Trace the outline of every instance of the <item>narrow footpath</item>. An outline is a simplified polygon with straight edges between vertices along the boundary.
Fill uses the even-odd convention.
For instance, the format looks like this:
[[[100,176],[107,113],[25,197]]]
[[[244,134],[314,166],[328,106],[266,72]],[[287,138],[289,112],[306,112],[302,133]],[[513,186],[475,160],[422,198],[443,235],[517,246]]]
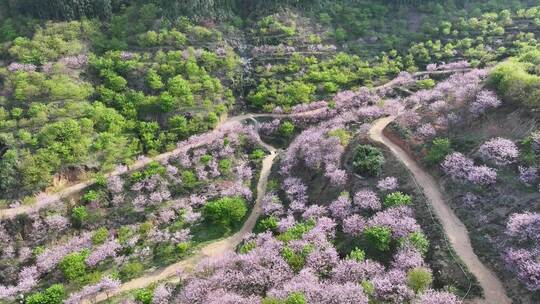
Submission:
[[[482,300],[476,300],[475,303],[496,304],[511,304],[512,302],[507,295],[502,283],[494,273],[479,260],[472,247],[467,228],[460,220],[449,206],[445,202],[443,196],[435,179],[427,172],[400,147],[394,143],[383,134],[384,128],[396,118],[394,117],[386,117],[376,121],[370,130],[369,135],[372,140],[383,144],[406,166],[422,189],[431,204],[436,215],[441,223],[450,243],[454,250],[464,263],[468,269],[477,279],[484,292],[485,298]]]

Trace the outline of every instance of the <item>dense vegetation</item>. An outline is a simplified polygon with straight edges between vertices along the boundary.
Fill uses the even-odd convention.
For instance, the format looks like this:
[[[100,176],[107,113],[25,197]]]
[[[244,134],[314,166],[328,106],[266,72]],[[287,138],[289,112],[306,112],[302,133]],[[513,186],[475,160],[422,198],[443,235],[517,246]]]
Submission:
[[[471,1],[279,0],[174,1],[156,0],[0,0],[0,211],[23,211],[0,219],[0,303],[12,303],[19,294],[21,303],[77,303],[100,294],[116,291],[121,284],[199,254],[199,249],[220,239],[239,243],[233,254],[202,264],[175,284],[153,284],[120,297],[140,303],[395,303],[456,304],[480,294],[472,278],[442,245],[435,218],[430,224],[422,198],[386,150],[366,140],[366,131],[375,119],[389,115],[397,118],[387,132],[445,184],[451,204],[470,230],[475,248],[504,281],[512,300],[526,304],[539,302],[539,220],[540,140],[537,112],[540,107],[540,52],[536,35],[540,26],[539,1]],[[263,211],[252,234],[237,234],[251,212]],[[262,165],[275,150],[260,140],[281,147],[266,184]],[[274,113],[254,120],[225,121],[242,113]],[[64,197],[53,193],[87,182],[84,186]],[[498,202],[496,211],[488,202]]]

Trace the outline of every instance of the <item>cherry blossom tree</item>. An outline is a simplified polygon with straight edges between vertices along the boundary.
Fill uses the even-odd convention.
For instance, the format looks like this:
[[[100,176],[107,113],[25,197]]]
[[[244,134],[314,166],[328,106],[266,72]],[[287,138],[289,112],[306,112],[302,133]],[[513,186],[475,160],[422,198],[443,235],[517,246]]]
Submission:
[[[516,161],[519,154],[519,150],[513,141],[503,138],[498,137],[490,140],[481,145],[478,151],[480,155],[484,160],[489,161],[501,166],[510,164]]]

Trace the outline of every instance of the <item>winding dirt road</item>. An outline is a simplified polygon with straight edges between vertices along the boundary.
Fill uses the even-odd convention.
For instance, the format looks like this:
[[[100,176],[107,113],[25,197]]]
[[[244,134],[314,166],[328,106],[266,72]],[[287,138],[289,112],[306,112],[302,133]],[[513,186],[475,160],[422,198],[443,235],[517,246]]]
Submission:
[[[435,213],[439,219],[450,242],[453,248],[468,268],[468,269],[477,279],[484,292],[485,298],[483,301],[475,301],[475,303],[496,304],[511,304],[512,302],[507,295],[502,283],[494,273],[481,262],[472,247],[467,228],[455,214],[451,208],[447,206],[440,191],[437,183],[433,177],[419,166],[419,164],[414,160],[400,147],[384,136],[383,131],[387,125],[395,119],[394,117],[386,117],[376,121],[370,130],[369,135],[372,140],[379,142],[386,146],[410,171],[417,182],[422,188],[424,193],[429,200]]]
[[[269,149],[270,153],[263,160],[259,179],[257,185],[257,196],[253,207],[251,213],[240,230],[233,235],[222,240],[211,243],[199,250],[196,254],[189,258],[138,278],[134,279],[123,284],[118,290],[106,293],[101,293],[93,298],[85,300],[81,303],[95,303],[106,300],[110,297],[121,293],[140,288],[144,288],[150,284],[168,279],[174,276],[179,272],[184,272],[193,269],[199,261],[209,257],[213,258],[221,256],[225,253],[232,251],[239,245],[246,235],[254,229],[257,221],[262,212],[262,201],[265,195],[269,176],[275,157],[278,155],[276,149],[268,145],[264,145]]]
[[[39,211],[39,210],[59,201],[64,198],[69,197],[80,192],[95,183],[95,179],[90,179],[65,188],[53,194],[48,194],[47,198],[31,205],[22,205],[17,207],[5,209],[0,209],[0,220],[11,219],[21,214],[26,214]],[[213,130],[206,134],[216,134],[220,132],[222,127],[233,122],[241,122],[245,120],[264,117],[269,118],[289,118],[307,116],[315,114],[319,112],[325,111],[325,107],[304,112],[289,114],[262,113],[256,114],[252,113],[244,114],[232,117],[222,122]],[[180,151],[197,147],[209,143],[206,141],[202,141],[197,143],[181,146],[172,151],[166,152],[152,158],[147,158],[139,159],[129,166],[128,171],[116,169],[106,175],[108,177],[119,175],[124,173],[138,170],[144,167],[153,161],[157,161],[161,162],[165,161]],[[433,75],[450,74],[471,71],[470,67],[461,69],[434,71],[423,71],[410,74],[414,78],[429,75]],[[373,88],[374,90],[378,90],[400,85],[400,78],[396,78],[384,84]],[[263,142],[263,146],[267,147]]]

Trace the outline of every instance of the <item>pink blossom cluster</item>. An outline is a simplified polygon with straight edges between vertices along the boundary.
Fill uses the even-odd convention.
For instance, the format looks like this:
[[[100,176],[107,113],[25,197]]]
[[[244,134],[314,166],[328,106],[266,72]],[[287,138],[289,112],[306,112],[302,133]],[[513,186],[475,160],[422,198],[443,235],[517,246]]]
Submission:
[[[377,186],[377,188],[381,191],[391,191],[397,189],[399,185],[398,182],[397,178],[392,176],[393,177],[387,177],[378,181]]]
[[[308,47],[308,51],[315,52],[333,52],[337,50],[337,47],[334,45],[321,44],[318,44],[314,45],[309,45]]]
[[[13,72],[23,71],[28,72],[32,72],[36,71],[36,66],[32,64],[26,64],[14,62],[7,67],[8,71]]]
[[[469,110],[473,115],[473,116],[477,117],[485,113],[489,109],[498,108],[502,103],[501,101],[493,91],[485,90],[481,90],[477,95],[475,101],[470,104]]]
[[[120,287],[121,283],[119,280],[110,278],[111,277],[105,277],[100,281],[96,284],[83,287],[80,291],[71,294],[68,299],[63,302],[66,304],[75,304],[82,303],[83,300],[90,298],[102,292],[110,292],[116,290]]]
[[[489,185],[496,182],[497,174],[495,170],[486,166],[475,166],[473,160],[468,158],[459,152],[454,152],[446,157],[441,166],[444,172],[456,180],[467,181],[479,185]]]
[[[520,166],[518,167],[519,175],[519,180],[523,183],[527,185],[531,185],[535,183],[538,179],[539,175],[538,169],[535,167],[530,167]]]
[[[505,262],[508,268],[515,273],[520,281],[524,283],[527,288],[531,291],[536,291],[540,290],[540,263],[538,260],[539,257],[532,252],[525,249],[520,249],[510,248],[505,252],[504,257]]]
[[[87,265],[92,267],[96,265],[102,261],[110,257],[114,258],[119,250],[121,249],[121,245],[119,244],[117,240],[112,240],[104,242],[104,244],[100,245],[92,251],[85,261]]]
[[[252,55],[255,57],[268,56],[279,55],[283,55],[293,53],[297,50],[296,49],[295,47],[282,44],[278,44],[280,45],[265,45],[254,47],[252,50]]]
[[[339,139],[335,137],[326,135],[327,130],[315,127],[306,130],[296,137],[287,150],[283,158],[281,170],[283,174],[288,175],[297,166],[301,164],[301,160],[309,168],[315,170],[325,170],[325,175],[330,178],[331,182],[337,185],[342,185],[346,180],[346,176],[344,171],[339,169],[342,155],[344,148]]]
[[[429,123],[426,123],[419,126],[416,131],[416,135],[421,138],[424,139],[428,139],[434,137],[436,134],[436,130],[433,126],[433,125]]]
[[[81,55],[62,57],[59,61],[59,62],[67,67],[74,69],[80,68],[84,66],[88,63],[88,56],[83,54],[79,54]]]
[[[135,53],[125,51],[121,51],[123,52],[120,52],[120,59],[123,60],[130,60],[134,58],[135,58]]]
[[[436,64],[429,64],[426,68],[427,71],[446,70],[453,70],[466,69],[471,67],[469,62],[465,60],[461,60],[463,61],[459,61],[448,63],[443,63],[438,65]]]
[[[261,123],[259,125],[259,130],[262,134],[267,135],[271,135],[277,131],[281,123],[282,122],[278,119],[275,119],[270,121]]]
[[[376,226],[381,227],[386,227],[390,229],[392,233],[393,237],[398,238],[407,236],[412,233],[420,231],[420,227],[417,223],[413,216],[413,212],[411,208],[406,206],[402,206],[384,210],[377,213],[371,218],[367,221],[367,226],[372,227]]]
[[[354,197],[354,204],[359,208],[363,210],[379,210],[382,208],[382,204],[376,193],[370,190],[366,189],[357,192]]]
[[[478,151],[481,157],[486,161],[490,161],[500,166],[509,164],[514,163],[519,155],[519,150],[515,143],[508,139],[498,137],[490,140],[486,142],[481,145]]]

